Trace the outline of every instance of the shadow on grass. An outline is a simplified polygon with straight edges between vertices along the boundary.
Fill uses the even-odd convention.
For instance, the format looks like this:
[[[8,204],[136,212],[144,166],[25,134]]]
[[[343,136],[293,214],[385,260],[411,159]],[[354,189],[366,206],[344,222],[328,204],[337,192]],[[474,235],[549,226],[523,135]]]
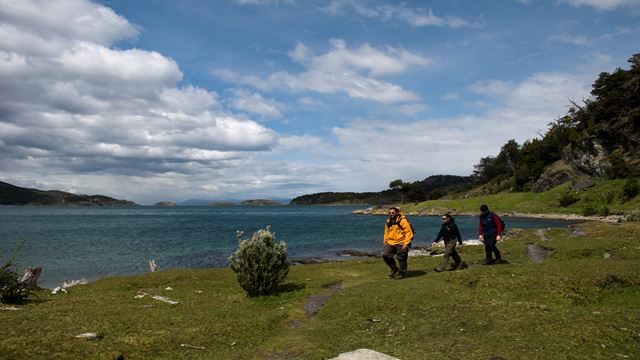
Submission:
[[[279,286],[278,285],[277,293],[285,293],[297,291],[304,289],[306,285],[302,283],[286,283]]]
[[[405,275],[406,278],[414,277],[418,277],[423,276],[427,274],[427,272],[422,270],[415,270],[411,271],[407,271]]]

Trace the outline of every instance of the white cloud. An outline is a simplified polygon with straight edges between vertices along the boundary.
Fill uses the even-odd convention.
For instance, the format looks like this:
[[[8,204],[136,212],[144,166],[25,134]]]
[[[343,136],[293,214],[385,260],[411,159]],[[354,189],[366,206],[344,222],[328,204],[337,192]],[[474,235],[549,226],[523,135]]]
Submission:
[[[456,92],[449,92],[440,97],[442,98],[440,99],[447,100],[458,100],[459,98],[459,94]]]
[[[565,32],[563,32],[563,33],[549,37],[550,40],[555,41],[573,44],[574,45],[583,45],[587,44],[588,40],[585,36],[577,35],[572,35]]]
[[[430,64],[431,60],[403,49],[387,47],[383,50],[375,48],[368,44],[364,44],[355,49],[349,49],[342,39],[331,39],[332,50],[324,54],[316,55],[302,43],[297,44],[294,50],[289,53],[290,58],[304,66],[305,71],[295,74],[283,71],[273,73],[265,80],[252,76],[241,76],[228,69],[217,70],[212,73],[227,81],[240,84],[251,85],[263,90],[277,88],[288,89],[295,92],[312,91],[326,94],[345,93],[350,97],[360,99],[365,99],[387,103],[418,100],[418,95],[399,86],[376,78],[381,76],[392,75],[404,72],[411,66],[426,66]]]
[[[324,107],[327,105],[322,100],[315,98],[306,97],[302,97],[297,100],[297,103],[302,106],[312,108],[317,108]]]
[[[104,45],[108,45],[117,40],[135,38],[139,31],[124,18],[116,14],[109,8],[83,0],[51,1],[44,0],[28,1],[2,0],[0,8],[0,19],[8,27],[15,27],[19,32],[28,29],[27,37],[35,40],[42,41],[64,42],[69,41],[85,41]]]
[[[423,112],[430,109],[428,105],[420,103],[414,103],[410,104],[402,104],[399,109],[398,112],[401,114],[408,116],[413,116],[415,115]]]
[[[470,87],[476,92],[492,98],[498,104],[477,115],[429,119],[410,122],[401,122],[396,118],[374,120],[356,119],[341,127],[335,127],[333,131],[339,145],[334,148],[343,158],[342,166],[359,170],[345,177],[347,184],[342,186],[336,179],[336,185],[346,189],[362,188],[363,184],[372,184],[369,188],[382,188],[391,178],[385,179],[379,174],[393,174],[393,178],[401,178],[406,181],[420,180],[431,174],[446,174],[469,175],[480,158],[484,156],[495,156],[505,142],[513,138],[521,144],[526,140],[545,132],[548,124],[566,113],[570,99],[579,102],[589,95],[589,78],[574,75],[557,73],[537,73],[519,83],[490,80],[479,82]],[[374,181],[380,182],[373,186]]]
[[[589,6],[595,8],[599,10],[613,10],[622,7],[640,7],[640,1],[636,0],[564,0],[564,2],[568,3],[573,6],[577,7],[584,6]]]
[[[382,21],[400,21],[408,23],[411,27],[419,27],[430,26],[455,28],[470,27],[479,27],[483,24],[479,21],[470,22],[461,18],[456,16],[442,17],[436,16],[431,9],[417,8],[412,8],[408,7],[403,3],[396,5],[385,5],[374,7],[368,6],[362,2],[357,0],[334,0],[324,9],[331,14],[338,14],[344,12],[350,14],[352,10],[357,14],[363,17],[368,18],[378,19]]]
[[[294,4],[296,0],[234,0],[237,4],[242,5],[270,5],[289,4]]]
[[[229,101],[231,107],[237,110],[253,113],[269,118],[282,118],[282,110],[286,108],[286,106],[272,99],[265,99],[261,94],[255,93],[251,93],[245,90],[239,89],[232,89],[230,91],[232,95]]]
[[[204,184],[223,173],[227,167],[238,168],[235,162],[252,157],[252,153],[270,151],[278,146],[278,134],[256,122],[236,116],[222,109],[216,93],[192,86],[177,87],[183,76],[176,62],[157,52],[135,49],[122,50],[112,46],[115,41],[138,36],[135,27],[106,7],[86,1],[0,1],[0,171],[18,179],[41,178],[43,187],[63,189],[69,187],[85,192],[105,193],[103,186],[109,180],[121,185],[134,178],[141,184],[153,183],[156,176],[185,182],[185,176],[199,173]],[[246,111],[259,112],[266,116],[279,116],[279,109],[269,108],[278,104],[257,94],[235,93],[234,105]],[[252,109],[241,105],[243,95],[256,101],[260,105]],[[119,190],[120,196],[126,196],[128,192]]]

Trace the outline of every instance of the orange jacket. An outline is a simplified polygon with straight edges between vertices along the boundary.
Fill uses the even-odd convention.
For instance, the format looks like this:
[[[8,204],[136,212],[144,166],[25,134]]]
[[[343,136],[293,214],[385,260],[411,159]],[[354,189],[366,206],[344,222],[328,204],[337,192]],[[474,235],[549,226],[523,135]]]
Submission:
[[[394,224],[388,227],[390,220],[388,218],[385,224],[384,241],[385,245],[401,245],[409,244],[413,238],[414,235],[411,226],[405,216],[401,212],[398,216],[400,220]]]

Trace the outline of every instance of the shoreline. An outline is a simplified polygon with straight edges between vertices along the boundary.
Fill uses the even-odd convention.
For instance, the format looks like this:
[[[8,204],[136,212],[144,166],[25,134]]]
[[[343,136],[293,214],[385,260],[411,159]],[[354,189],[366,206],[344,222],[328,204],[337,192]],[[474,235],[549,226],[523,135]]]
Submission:
[[[624,221],[626,217],[625,215],[593,216],[587,216],[575,214],[547,213],[532,213],[510,212],[505,212],[498,215],[502,217],[513,217],[539,219],[578,221],[596,221],[610,223],[618,223]],[[441,209],[431,208],[418,211],[411,211],[403,214],[410,216],[439,216],[445,213],[449,213],[455,216],[478,216],[478,212],[472,212],[458,211],[454,209],[446,211]],[[388,206],[376,206],[352,211],[352,214],[365,215],[387,215]]]

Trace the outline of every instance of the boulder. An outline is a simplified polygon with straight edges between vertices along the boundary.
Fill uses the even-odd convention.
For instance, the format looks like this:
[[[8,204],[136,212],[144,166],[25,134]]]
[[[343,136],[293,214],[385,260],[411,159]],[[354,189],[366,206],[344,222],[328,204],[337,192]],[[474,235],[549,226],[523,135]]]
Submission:
[[[532,186],[532,192],[543,192],[582,175],[582,174],[570,165],[565,160],[558,160],[549,167],[538,179]]]
[[[368,349],[359,349],[357,350],[341,354],[337,357],[328,360],[398,360],[400,359],[391,356]]]
[[[592,180],[588,178],[584,179],[581,179],[577,180],[572,184],[571,189],[572,190],[582,190],[595,186],[595,182]]]

